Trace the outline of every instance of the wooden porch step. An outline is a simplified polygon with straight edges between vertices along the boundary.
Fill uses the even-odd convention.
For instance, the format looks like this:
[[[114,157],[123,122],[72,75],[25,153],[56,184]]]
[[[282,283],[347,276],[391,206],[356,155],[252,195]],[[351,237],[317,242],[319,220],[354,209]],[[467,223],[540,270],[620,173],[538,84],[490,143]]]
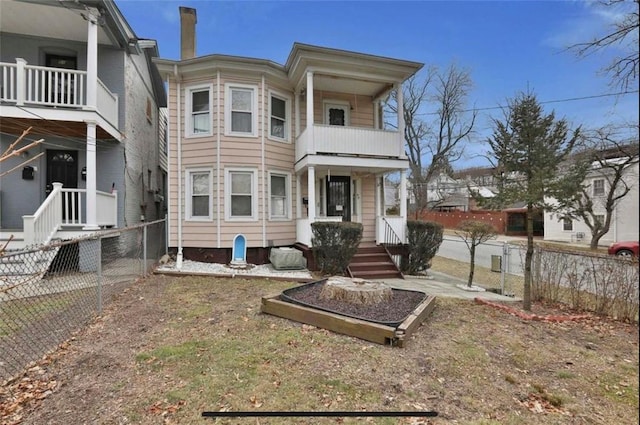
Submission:
[[[351,261],[347,269],[348,273],[353,277],[365,279],[396,278],[402,278],[402,275],[383,246],[372,246],[368,245],[366,246],[360,246]]]

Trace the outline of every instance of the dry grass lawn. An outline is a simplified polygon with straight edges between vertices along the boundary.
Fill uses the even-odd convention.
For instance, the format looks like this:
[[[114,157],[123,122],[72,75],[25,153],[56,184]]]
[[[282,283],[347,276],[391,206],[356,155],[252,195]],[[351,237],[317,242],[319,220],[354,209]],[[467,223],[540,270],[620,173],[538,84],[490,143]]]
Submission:
[[[261,296],[278,293],[294,284],[267,280],[218,279],[202,277],[172,277],[155,275],[135,285],[110,303],[103,316],[40,364],[0,393],[1,423],[44,424],[198,424],[202,423],[241,424],[293,424],[364,423],[387,424],[638,424],[638,326],[597,319],[560,323],[526,321],[492,308],[461,300],[439,299],[433,314],[416,332],[404,349],[382,346],[260,313]],[[363,411],[438,411],[436,418],[260,418],[202,419],[202,411]],[[551,308],[536,305],[534,312],[551,313]],[[30,384],[33,398],[24,395]]]

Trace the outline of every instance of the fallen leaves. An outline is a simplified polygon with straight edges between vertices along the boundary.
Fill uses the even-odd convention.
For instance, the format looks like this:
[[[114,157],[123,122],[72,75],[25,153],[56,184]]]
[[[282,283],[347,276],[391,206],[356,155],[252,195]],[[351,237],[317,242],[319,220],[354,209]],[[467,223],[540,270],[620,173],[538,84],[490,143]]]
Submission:
[[[556,413],[569,416],[572,416],[572,414],[566,410],[555,406],[550,402],[542,395],[534,393],[529,393],[526,398],[520,400],[515,398],[514,399],[518,404],[526,408],[532,412],[536,414]]]
[[[45,370],[38,365],[29,369],[23,378],[0,388],[0,415],[7,424],[16,424],[22,422],[22,413],[27,406],[32,406],[39,403],[47,397],[51,395],[58,386],[58,382],[54,379],[50,379],[46,377]]]

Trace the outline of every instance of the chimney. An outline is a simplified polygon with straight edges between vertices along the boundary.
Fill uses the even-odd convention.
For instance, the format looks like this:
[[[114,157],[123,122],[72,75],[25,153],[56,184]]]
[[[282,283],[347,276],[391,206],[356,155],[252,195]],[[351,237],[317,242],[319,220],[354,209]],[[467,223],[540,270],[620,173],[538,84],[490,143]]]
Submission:
[[[181,29],[181,60],[190,59],[196,57],[195,28],[197,22],[196,11],[197,9],[179,6]]]

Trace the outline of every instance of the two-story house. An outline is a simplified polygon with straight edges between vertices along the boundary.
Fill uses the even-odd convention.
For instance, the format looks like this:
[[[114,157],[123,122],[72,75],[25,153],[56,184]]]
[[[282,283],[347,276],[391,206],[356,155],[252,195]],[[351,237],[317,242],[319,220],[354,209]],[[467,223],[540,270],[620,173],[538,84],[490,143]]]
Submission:
[[[622,158],[615,148],[600,152],[601,159],[594,162],[583,183],[589,198],[593,204],[593,211],[596,217],[604,223],[606,215],[605,205],[610,194],[619,195],[625,185],[629,188],[629,192],[617,202],[611,214],[611,221],[609,230],[599,241],[599,245],[608,245],[614,242],[625,241],[638,241],[640,222],[638,209],[640,192],[638,180],[639,176],[639,166],[637,161],[638,149],[636,144],[634,148],[626,149]],[[547,240],[589,244],[592,238],[591,231],[584,221],[577,219],[573,219],[560,212],[545,211],[544,216],[544,239]],[[618,162],[623,183],[618,183],[615,191],[611,190],[614,174],[613,170],[606,166],[601,166],[609,161]],[[631,152],[635,152],[635,156],[631,156]]]
[[[162,167],[161,108],[167,105],[163,81],[151,59],[159,54],[154,41],[138,38],[112,0],[49,1],[3,0],[0,4],[0,144],[4,157],[0,164],[0,226],[3,238],[13,235],[16,240],[8,248],[44,243],[54,238],[64,238],[63,232],[90,232],[107,227],[121,227],[164,216],[164,208],[161,204],[166,172]],[[19,144],[12,146],[21,135],[25,135]]]
[[[246,238],[247,260],[256,263],[265,262],[271,247],[290,246],[311,247],[311,223],[322,220],[362,222],[364,243],[381,243],[387,225],[404,239],[406,219],[406,171],[409,164],[404,152],[402,107],[397,117],[398,132],[383,130],[382,105],[392,90],[401,88],[402,83],[422,67],[420,63],[303,44],[295,43],[284,65],[269,60],[216,54],[197,57],[195,50],[196,10],[180,7],[182,27],[182,60],[155,59],[169,90],[169,247],[177,252],[179,267],[183,258],[228,263],[234,237],[240,233]],[[400,172],[401,187],[400,216],[385,217],[383,176],[390,172]]]

